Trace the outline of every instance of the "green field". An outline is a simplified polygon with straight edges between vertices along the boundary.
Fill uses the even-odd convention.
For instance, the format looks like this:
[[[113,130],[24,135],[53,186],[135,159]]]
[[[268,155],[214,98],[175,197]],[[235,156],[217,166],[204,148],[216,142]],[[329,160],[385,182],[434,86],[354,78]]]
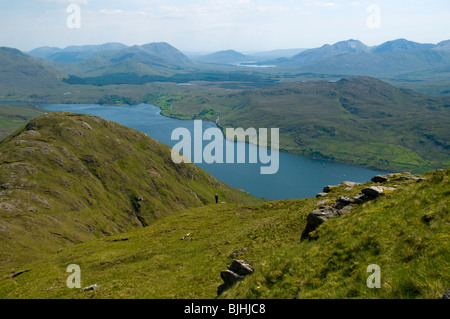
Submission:
[[[350,213],[330,220],[314,232],[314,240],[299,241],[308,213],[321,205],[332,203],[342,195],[353,196],[372,183],[353,187],[349,192],[343,184],[332,190],[326,198],[276,201],[255,205],[215,204],[180,211],[138,230],[66,247],[58,252],[54,250],[40,260],[30,263],[3,264],[0,273],[0,298],[101,298],[210,299],[217,298],[217,288],[221,283],[220,274],[235,258],[249,260],[256,271],[223,294],[219,298],[282,298],[381,298],[402,299],[416,298],[439,299],[448,287],[449,280],[450,228],[448,197],[450,193],[449,170],[425,174],[426,181],[398,180],[387,182],[384,186],[396,185],[397,189],[379,199],[355,206]],[[81,288],[97,284],[99,288],[93,292],[67,288],[66,281],[70,274],[66,270],[70,264],[78,264],[81,270]],[[366,284],[367,266],[377,264],[381,269],[381,289],[369,289]],[[230,253],[244,248],[244,252],[230,258]]]

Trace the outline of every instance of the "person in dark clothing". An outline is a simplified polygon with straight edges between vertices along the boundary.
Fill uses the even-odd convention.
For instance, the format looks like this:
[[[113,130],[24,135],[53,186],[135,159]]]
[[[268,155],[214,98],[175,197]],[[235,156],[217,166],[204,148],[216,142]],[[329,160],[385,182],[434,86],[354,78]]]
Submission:
[[[219,198],[218,194],[215,194],[215,199],[216,205],[218,202],[218,196]]]

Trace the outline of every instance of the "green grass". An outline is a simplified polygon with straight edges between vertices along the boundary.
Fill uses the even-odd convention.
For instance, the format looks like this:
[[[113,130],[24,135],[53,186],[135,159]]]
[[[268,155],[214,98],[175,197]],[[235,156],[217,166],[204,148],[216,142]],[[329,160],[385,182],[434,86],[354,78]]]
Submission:
[[[286,228],[296,227],[300,232],[299,221],[288,210],[291,206],[302,207],[301,201],[292,201],[278,204],[274,203],[266,207],[252,207],[229,204],[214,204],[198,209],[186,210],[167,217],[139,231],[106,238],[101,240],[66,248],[58,254],[49,257],[45,264],[26,265],[33,270],[17,277],[17,290],[11,285],[12,281],[5,281],[0,291],[8,293],[3,297],[40,296],[47,298],[82,298],[88,296],[76,290],[70,290],[65,287],[65,268],[71,263],[79,264],[82,270],[82,285],[88,285],[96,283],[102,287],[96,293],[96,297],[109,298],[213,298],[220,283],[219,272],[232,260],[228,257],[234,250],[245,247],[251,252],[250,256],[262,254],[274,244],[264,240],[265,234]],[[184,240],[179,239],[189,233],[191,234]],[[113,242],[118,238],[129,240]],[[58,289],[46,291],[52,286]],[[258,240],[259,236],[263,241]]]
[[[316,232],[319,240],[291,243],[274,253],[270,254],[261,265],[261,271],[252,276],[224,295],[227,298],[394,298],[420,298],[439,299],[448,287],[450,280],[449,270],[450,244],[450,226],[448,197],[450,193],[449,182],[449,169],[445,173],[440,172],[428,174],[428,180],[403,186],[389,195],[358,207],[342,217],[333,219],[322,225]],[[376,264],[381,267],[381,289],[368,289],[365,282],[370,274],[366,272],[367,265]]]
[[[221,284],[220,271],[225,270],[234,258],[250,260],[256,271],[220,296],[222,298],[440,298],[449,285],[449,229],[448,202],[450,169],[444,172],[428,173],[425,181],[392,181],[385,185],[397,185],[398,189],[383,197],[356,207],[348,214],[328,221],[316,230],[316,240],[300,242],[300,235],[306,223],[306,215],[318,206],[323,198],[274,201],[255,205],[215,204],[180,211],[155,222],[145,228],[67,247],[58,253],[54,252],[33,263],[16,264],[13,269],[1,266],[0,297],[5,298],[153,298],[157,299],[216,298],[217,287]],[[99,288],[94,291],[84,292],[66,287],[67,267],[70,263],[81,266],[81,287],[97,284]],[[367,267],[370,263],[381,266],[381,289],[370,289],[366,287]],[[328,202],[332,204],[340,195],[355,195],[371,182],[346,191],[344,186],[336,187],[328,196]],[[240,248],[247,248],[246,252],[232,258],[230,254]],[[30,270],[14,277],[10,274]],[[189,233],[185,240],[179,239]]]

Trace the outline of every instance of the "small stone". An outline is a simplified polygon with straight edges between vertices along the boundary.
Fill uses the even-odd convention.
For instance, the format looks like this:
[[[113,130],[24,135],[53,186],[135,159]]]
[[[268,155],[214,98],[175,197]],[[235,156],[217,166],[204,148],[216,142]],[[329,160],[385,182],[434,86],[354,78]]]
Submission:
[[[362,194],[361,195],[357,195],[353,197],[343,196],[342,196],[336,201],[335,206],[338,209],[340,209],[348,205],[353,204],[360,204],[367,200],[368,198]]]
[[[242,248],[244,249],[238,249],[232,252],[229,257],[232,258],[237,255],[241,253],[245,253],[247,250],[247,248]]]
[[[349,213],[350,213],[353,207],[350,205],[348,205],[339,210],[339,215],[343,215]]]
[[[96,284],[89,286],[82,289],[82,291],[87,291],[94,290],[98,289],[98,285]]]
[[[348,187],[352,187],[362,184],[360,183],[348,181],[344,181],[343,183],[342,181],[342,184]]]
[[[323,188],[323,193],[328,193],[332,191],[332,189],[338,187],[335,185],[328,185]]]
[[[184,240],[191,235],[189,234],[191,233],[189,233],[185,235],[181,238],[180,239],[180,240]]]
[[[377,183],[382,183],[388,181],[388,177],[385,175],[377,175],[373,177],[372,177],[371,181]]]
[[[370,187],[364,188],[362,191],[363,194],[366,195],[371,198],[375,198],[379,196],[383,195],[384,188],[380,186],[372,186]]]

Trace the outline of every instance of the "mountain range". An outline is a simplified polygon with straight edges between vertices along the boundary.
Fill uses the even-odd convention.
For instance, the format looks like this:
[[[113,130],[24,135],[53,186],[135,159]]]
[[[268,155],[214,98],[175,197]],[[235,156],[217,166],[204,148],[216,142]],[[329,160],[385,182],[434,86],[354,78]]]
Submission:
[[[281,55],[268,60],[256,55],[245,55],[232,50],[222,51],[196,58],[195,61],[201,63],[229,65],[250,61],[258,65],[273,65],[283,71],[300,72],[309,72],[321,74],[354,75],[361,75],[391,77],[401,77],[403,73],[427,70],[442,70],[447,73],[446,68],[450,63],[450,40],[444,41],[437,44],[421,43],[400,39],[386,42],[376,46],[368,46],[357,40],[350,39],[332,44],[326,44],[318,48],[308,49],[289,57]]]
[[[29,53],[34,56],[52,61],[61,62],[80,62],[86,59],[91,58],[100,53],[104,52],[115,51],[119,51],[128,48],[126,45],[119,43],[104,43],[106,44],[95,45],[69,46],[63,49],[55,47],[40,47],[30,51]]]
[[[403,39],[388,41],[376,46],[368,46],[358,40],[351,39],[344,41],[340,41],[333,44],[326,44],[318,48],[289,50],[276,50],[272,52],[263,52],[252,54],[243,54],[234,50],[225,50],[194,58],[196,62],[204,63],[225,64],[234,64],[238,62],[254,61],[255,60],[262,64],[276,64],[280,66],[286,65],[298,67],[329,58],[349,54],[354,55],[371,53],[376,54],[391,52],[412,51],[422,51],[430,50],[444,52],[450,52],[450,40],[444,41],[437,44],[423,43],[419,43]],[[272,57],[272,60],[267,60],[268,55]],[[298,51],[295,55],[291,53]]]
[[[407,72],[447,67],[450,62],[450,51],[446,49],[445,41],[436,45],[428,44],[422,44],[402,39],[393,41],[389,41],[378,46],[372,47],[368,47],[359,41],[353,40],[339,42],[333,45],[325,45],[320,48],[305,51],[295,56],[291,59],[280,66],[285,66],[294,67],[304,72],[327,73],[354,75],[387,76],[395,76]]]
[[[49,64],[63,72],[68,74],[88,76],[97,76],[115,73],[127,73],[161,75],[169,75],[182,70],[191,70],[193,66],[193,62],[174,47],[166,43],[151,43],[143,45],[128,46],[118,43],[108,43],[101,45],[73,46],[62,49],[46,47],[38,48],[29,52],[32,55],[45,59]]]
[[[238,79],[251,66],[274,66],[270,68],[252,68],[259,74],[280,74],[284,75],[295,74],[319,77],[330,76],[338,77],[360,75],[379,77],[405,84],[430,80],[430,74],[439,74],[439,80],[450,79],[448,67],[450,63],[450,39],[436,44],[414,42],[404,39],[393,40],[374,46],[369,46],[357,40],[352,39],[311,49],[281,50],[270,52],[266,55],[262,52],[250,55],[231,50],[226,50],[190,58],[169,44],[165,43],[151,43],[143,45],[128,46],[118,43],[108,43],[100,45],[72,46],[63,49],[48,47],[43,47],[32,50],[30,54],[42,59],[45,64],[65,75],[75,76],[79,78],[93,78],[86,80],[73,78],[70,83],[119,84],[133,83],[138,84],[160,80],[171,81],[210,80],[224,81],[228,78]],[[239,76],[224,76],[224,72],[242,72]],[[435,87],[423,88],[423,92],[436,92]],[[221,72],[220,76],[208,74],[198,74],[204,72]],[[444,83],[437,90],[444,92]]]
[[[218,65],[234,65],[241,62],[253,61],[260,64],[273,64],[282,69],[293,68],[298,71],[332,74],[359,75],[395,75],[406,72],[443,67],[449,64],[450,58],[450,39],[436,44],[421,43],[400,39],[389,41],[376,46],[368,46],[357,40],[351,39],[331,44],[326,44],[318,48],[303,50],[297,49],[298,54],[292,55],[295,50],[281,50],[266,54],[262,52],[250,55],[243,54],[233,50],[226,50],[195,57],[194,62],[181,52],[167,43],[151,43],[143,45],[128,46],[118,43],[108,43],[100,45],[72,46],[63,49],[48,47],[38,48],[28,52],[32,55],[45,59],[53,66],[65,73],[80,76],[97,76],[106,74],[126,72],[130,73],[162,75],[172,74],[176,71],[194,71],[199,64]],[[273,58],[267,60],[268,55]]]

